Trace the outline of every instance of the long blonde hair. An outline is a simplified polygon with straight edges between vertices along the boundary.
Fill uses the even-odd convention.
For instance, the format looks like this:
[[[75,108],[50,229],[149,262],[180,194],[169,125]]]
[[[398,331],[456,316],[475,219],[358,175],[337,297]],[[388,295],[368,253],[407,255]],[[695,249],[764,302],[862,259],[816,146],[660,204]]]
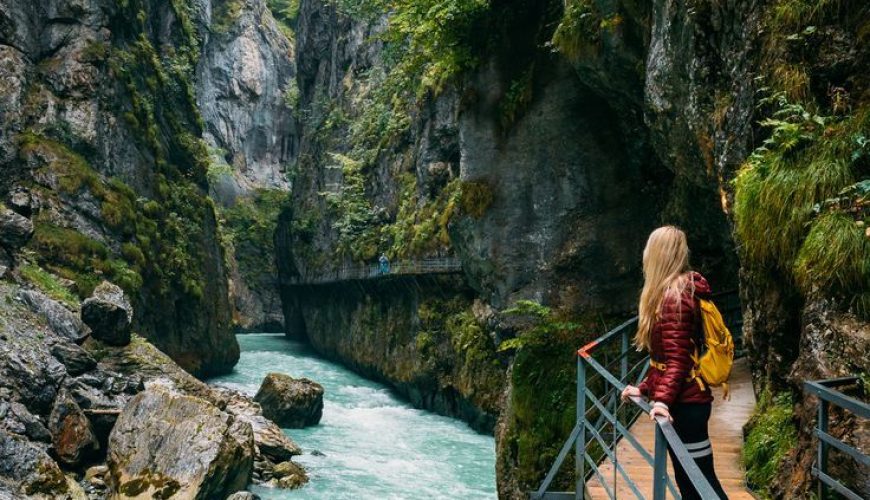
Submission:
[[[694,283],[690,283],[685,274],[689,271],[689,251],[685,233],[676,226],[663,226],[653,231],[650,235],[643,253],[643,265],[644,285],[640,296],[638,328],[634,341],[636,348],[651,350],[651,332],[657,320],[665,297],[670,296],[680,296],[688,285],[693,287]]]

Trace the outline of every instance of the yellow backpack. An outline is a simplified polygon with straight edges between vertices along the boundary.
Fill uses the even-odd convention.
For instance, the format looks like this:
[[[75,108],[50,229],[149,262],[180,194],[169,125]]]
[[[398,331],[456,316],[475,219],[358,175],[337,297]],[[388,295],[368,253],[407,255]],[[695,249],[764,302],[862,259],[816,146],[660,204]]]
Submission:
[[[724,399],[729,399],[729,392],[728,381],[732,367],[735,349],[732,335],[725,324],[721,314],[712,301],[700,299],[700,317],[706,349],[700,356],[698,347],[693,355],[694,367],[691,373],[691,378],[697,381],[702,390],[705,382],[708,386],[722,386]]]

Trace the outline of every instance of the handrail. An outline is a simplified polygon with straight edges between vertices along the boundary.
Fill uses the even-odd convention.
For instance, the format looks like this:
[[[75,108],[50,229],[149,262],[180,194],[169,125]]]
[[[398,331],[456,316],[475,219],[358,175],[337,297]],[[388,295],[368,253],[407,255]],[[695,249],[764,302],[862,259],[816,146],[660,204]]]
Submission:
[[[440,258],[433,258],[402,260],[390,263],[384,267],[377,263],[367,263],[345,264],[340,267],[314,272],[299,273],[298,275],[286,278],[285,284],[292,285],[302,285],[319,284],[349,281],[377,279],[398,275],[408,275],[431,274],[453,273],[462,271],[462,261],[456,257],[444,257]]]
[[[829,487],[851,500],[862,500],[862,497],[828,474],[828,446],[832,447],[845,454],[864,467],[870,467],[870,456],[838,439],[828,433],[829,427],[829,413],[830,405],[837,406],[851,412],[859,418],[870,419],[870,404],[849,396],[836,389],[844,386],[855,385],[858,381],[858,377],[844,377],[834,379],[811,381],[804,382],[804,391],[819,398],[818,418],[814,432],[814,436],[818,438],[817,462],[812,468],[812,473],[818,480],[818,492],[819,498],[825,498]]]
[[[635,419],[651,410],[650,404],[640,397],[631,397],[629,403],[620,403],[620,394],[629,382],[636,384],[642,380],[648,368],[649,356],[634,350],[631,345],[630,337],[638,320],[636,316],[627,320],[577,350],[577,422],[539,488],[530,494],[531,499],[570,498],[581,499],[588,479],[597,478],[610,498],[616,498],[616,474],[620,475],[636,498],[644,499],[642,492],[619,462],[616,444],[622,437],[653,469],[653,500],[663,500],[668,489],[675,498],[680,498],[673,482],[667,473],[667,450],[669,446],[702,498],[718,498],[716,493],[667,419],[659,416],[655,417],[655,442],[652,454],[643,447],[629,430]],[[548,490],[573,445],[575,452],[575,492],[552,492]],[[741,334],[742,320],[732,309],[741,307],[735,292],[713,296],[724,306],[722,311],[735,338]],[[601,458],[613,464],[614,484],[610,488],[597,463]],[[604,396],[597,396],[593,392],[603,387]],[[587,409],[587,400],[592,405]]]

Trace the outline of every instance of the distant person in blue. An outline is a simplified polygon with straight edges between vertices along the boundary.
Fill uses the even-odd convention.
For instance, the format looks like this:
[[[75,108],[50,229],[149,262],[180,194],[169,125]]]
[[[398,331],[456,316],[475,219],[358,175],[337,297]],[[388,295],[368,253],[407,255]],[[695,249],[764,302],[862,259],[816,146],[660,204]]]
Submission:
[[[383,252],[379,258],[379,274],[382,275],[390,273],[390,264],[389,260]]]

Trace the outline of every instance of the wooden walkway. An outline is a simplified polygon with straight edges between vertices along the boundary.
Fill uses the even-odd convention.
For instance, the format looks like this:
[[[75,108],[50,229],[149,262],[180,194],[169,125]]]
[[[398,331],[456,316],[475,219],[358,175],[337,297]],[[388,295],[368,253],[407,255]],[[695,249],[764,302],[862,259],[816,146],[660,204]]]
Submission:
[[[340,282],[379,279],[405,275],[448,274],[462,272],[462,263],[460,259],[455,257],[445,257],[410,260],[401,260],[390,263],[385,271],[378,263],[367,263],[347,264],[340,267],[309,274],[304,274],[288,278],[284,283],[288,285],[308,285],[327,284]]]
[[[754,498],[746,488],[740,461],[743,439],[742,428],[753,412],[755,401],[747,360],[743,358],[736,361],[731,376],[731,401],[722,401],[721,390],[714,389],[714,400],[710,425],[710,435],[714,456],[714,462],[717,474],[730,500],[750,500]],[[641,492],[648,498],[652,498],[652,468],[624,438],[617,446],[617,458],[628,474],[638,485]],[[654,432],[654,425],[645,415],[641,415],[630,430],[646,450],[653,454]],[[596,500],[610,498],[595,476],[586,484],[591,498]],[[632,499],[636,497],[627,485],[621,475],[617,473],[616,498]],[[601,466],[602,475],[609,479],[608,486],[613,487],[614,466],[606,460]],[[673,471],[669,460],[669,474],[673,479]],[[672,498],[669,491],[667,497]]]

